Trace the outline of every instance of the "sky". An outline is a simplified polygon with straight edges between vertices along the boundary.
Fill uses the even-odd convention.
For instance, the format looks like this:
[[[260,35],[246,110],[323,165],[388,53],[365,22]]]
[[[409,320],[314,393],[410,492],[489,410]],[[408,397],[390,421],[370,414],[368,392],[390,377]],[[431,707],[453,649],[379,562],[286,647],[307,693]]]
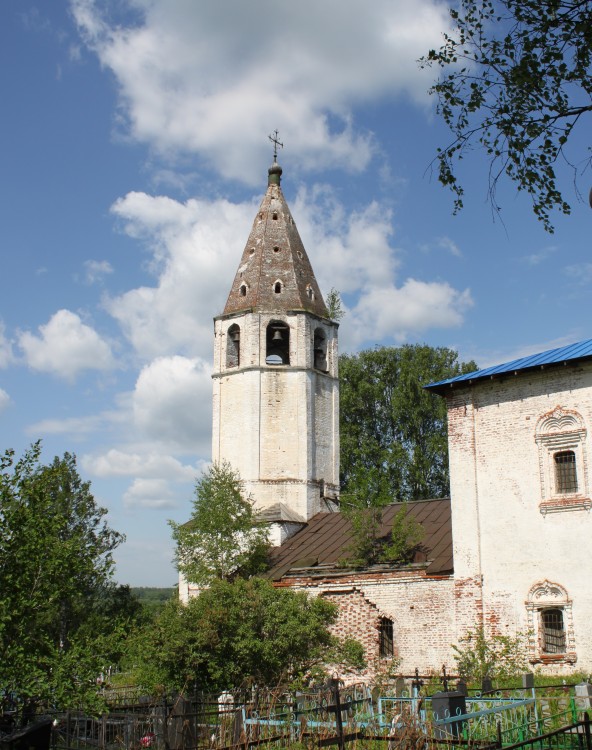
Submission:
[[[297,3],[262,0],[2,0],[0,7],[0,249],[0,447],[21,453],[41,438],[44,462],[71,452],[113,528],[127,536],[115,555],[117,581],[135,586],[173,586],[177,579],[168,520],[185,521],[190,516],[195,480],[211,458],[211,380],[214,316],[221,313],[265,187],[274,149],[267,136],[279,130],[282,187],[323,292],[338,289],[347,313],[340,325],[340,351],[349,353],[376,346],[420,343],[455,348],[461,358],[485,366],[591,337],[589,311],[592,271],[589,251],[592,210],[577,196],[571,175],[561,173],[562,187],[573,208],[571,216],[554,215],[556,234],[548,235],[532,213],[528,198],[506,183],[498,192],[502,218],[495,218],[487,201],[487,159],[477,151],[464,160],[460,175],[466,190],[464,211],[453,217],[453,201],[430,167],[438,147],[450,139],[427,91],[436,73],[419,68],[417,58],[439,44],[450,23],[446,5],[438,0],[301,0]],[[585,159],[589,145],[583,132],[569,142],[576,161]],[[592,174],[581,174],[577,186],[587,196]]]

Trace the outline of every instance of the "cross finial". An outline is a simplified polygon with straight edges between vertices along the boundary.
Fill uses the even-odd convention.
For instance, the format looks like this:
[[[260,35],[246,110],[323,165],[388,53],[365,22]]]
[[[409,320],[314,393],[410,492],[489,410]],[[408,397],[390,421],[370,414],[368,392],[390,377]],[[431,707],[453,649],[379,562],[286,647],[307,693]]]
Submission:
[[[278,161],[277,160],[277,150],[279,145],[282,149],[284,144],[280,142],[278,138],[278,130],[276,129],[273,134],[268,136],[269,140],[274,144],[274,162]]]

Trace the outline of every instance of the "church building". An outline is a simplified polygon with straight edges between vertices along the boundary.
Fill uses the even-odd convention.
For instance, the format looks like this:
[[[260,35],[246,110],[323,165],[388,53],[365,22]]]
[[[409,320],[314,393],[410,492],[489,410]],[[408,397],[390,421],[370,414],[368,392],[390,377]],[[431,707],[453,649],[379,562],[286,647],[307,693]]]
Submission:
[[[422,525],[425,534],[413,561],[404,565],[380,564],[361,570],[344,568],[343,557],[352,537],[350,523],[339,511],[339,441],[338,324],[331,320],[292,215],[280,187],[282,171],[275,158],[268,174],[268,185],[251,230],[223,312],[215,320],[213,391],[213,462],[227,461],[237,472],[270,530],[272,564],[268,575],[275,585],[295,588],[337,602],[340,614],[335,631],[363,642],[369,666],[364,676],[371,681],[395,660],[401,673],[455,670],[452,645],[481,626],[487,636],[525,634],[532,668],[567,676],[575,670],[592,672],[592,599],[588,583],[592,570],[590,468],[592,464],[592,340],[426,386],[448,404],[451,497],[393,504],[384,511],[379,536],[387,537],[395,517],[402,508]],[[181,577],[179,594],[184,601],[196,591]]]

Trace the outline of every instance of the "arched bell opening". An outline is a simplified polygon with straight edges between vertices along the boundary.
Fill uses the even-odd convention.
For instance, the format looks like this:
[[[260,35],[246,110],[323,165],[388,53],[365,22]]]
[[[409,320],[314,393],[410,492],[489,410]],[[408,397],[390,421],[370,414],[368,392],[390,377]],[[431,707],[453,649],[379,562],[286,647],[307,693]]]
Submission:
[[[228,328],[226,346],[226,367],[238,367],[240,364],[240,328],[237,324],[233,324]]]
[[[322,328],[317,328],[314,333],[313,346],[313,367],[323,372],[328,372],[327,357],[327,343],[325,333]]]
[[[266,331],[266,364],[271,365],[290,365],[289,342],[290,330],[288,325],[281,321],[271,321],[268,325]]]

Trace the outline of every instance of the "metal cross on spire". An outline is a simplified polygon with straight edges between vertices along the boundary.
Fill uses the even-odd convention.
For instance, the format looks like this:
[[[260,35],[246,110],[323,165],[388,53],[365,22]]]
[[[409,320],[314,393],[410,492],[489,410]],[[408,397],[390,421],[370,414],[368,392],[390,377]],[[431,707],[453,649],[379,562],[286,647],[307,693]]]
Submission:
[[[274,162],[278,161],[277,160],[277,150],[279,145],[282,149],[284,144],[280,142],[278,138],[278,130],[276,129],[273,134],[268,136],[269,140],[274,144]]]

